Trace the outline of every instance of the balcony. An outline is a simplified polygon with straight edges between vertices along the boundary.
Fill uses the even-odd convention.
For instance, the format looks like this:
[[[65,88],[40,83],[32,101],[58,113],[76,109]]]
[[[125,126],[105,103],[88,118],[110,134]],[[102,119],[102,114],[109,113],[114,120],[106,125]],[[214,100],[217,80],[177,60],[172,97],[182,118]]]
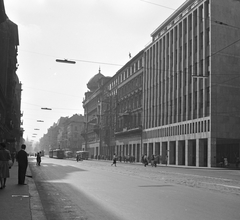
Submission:
[[[81,134],[81,136],[85,139],[83,140],[87,140],[87,132],[86,131],[82,131]]]
[[[95,126],[94,124],[93,131],[98,135],[99,135],[101,127],[100,129],[100,127],[97,123]]]
[[[126,127],[117,129],[115,133],[115,136],[120,136],[132,134],[139,134],[139,136],[142,132],[142,127],[141,125],[138,127],[132,128]]]

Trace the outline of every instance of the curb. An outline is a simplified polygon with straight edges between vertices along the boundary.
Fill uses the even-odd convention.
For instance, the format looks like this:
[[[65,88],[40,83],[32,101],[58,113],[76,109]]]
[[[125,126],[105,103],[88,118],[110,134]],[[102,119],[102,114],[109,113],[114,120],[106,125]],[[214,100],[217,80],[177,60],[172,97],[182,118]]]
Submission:
[[[44,212],[41,200],[33,178],[30,176],[28,176],[29,193],[30,197],[30,208],[32,219],[33,220],[47,220],[47,219]],[[30,161],[29,166],[29,170],[32,175],[32,171],[31,168],[32,164]]]

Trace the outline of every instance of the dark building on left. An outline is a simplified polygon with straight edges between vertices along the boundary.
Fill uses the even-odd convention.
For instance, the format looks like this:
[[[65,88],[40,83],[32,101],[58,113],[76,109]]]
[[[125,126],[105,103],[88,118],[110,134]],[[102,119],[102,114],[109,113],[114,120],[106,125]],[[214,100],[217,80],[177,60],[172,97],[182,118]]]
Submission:
[[[8,147],[10,151],[14,151],[19,149],[19,147],[22,142],[23,130],[21,127],[21,87],[21,83],[16,73],[18,65],[17,61],[18,47],[19,43],[18,32],[18,26],[9,19],[6,14],[3,0],[0,0],[0,142],[6,142]]]

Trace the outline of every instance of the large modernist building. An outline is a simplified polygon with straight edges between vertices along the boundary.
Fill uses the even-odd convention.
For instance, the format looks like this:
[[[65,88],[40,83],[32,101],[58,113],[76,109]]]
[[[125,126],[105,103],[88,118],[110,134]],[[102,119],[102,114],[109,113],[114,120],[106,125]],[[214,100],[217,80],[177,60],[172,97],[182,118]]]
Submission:
[[[143,140],[144,144],[144,153],[150,154],[159,154],[166,158],[169,164],[192,166],[216,166],[224,156],[228,161],[234,163],[235,159],[239,154],[240,134],[240,61],[240,2],[232,0],[188,0],[152,33],[152,43],[145,50],[145,66],[143,91],[144,97],[144,106],[143,110],[144,126]]]

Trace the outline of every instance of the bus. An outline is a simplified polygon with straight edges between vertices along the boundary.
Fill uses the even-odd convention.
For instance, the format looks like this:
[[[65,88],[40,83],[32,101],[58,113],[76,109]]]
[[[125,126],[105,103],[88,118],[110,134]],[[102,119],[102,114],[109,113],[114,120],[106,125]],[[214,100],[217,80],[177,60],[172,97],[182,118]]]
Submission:
[[[76,151],[76,156],[79,156],[81,160],[88,160],[89,156],[89,152],[87,151]]]

